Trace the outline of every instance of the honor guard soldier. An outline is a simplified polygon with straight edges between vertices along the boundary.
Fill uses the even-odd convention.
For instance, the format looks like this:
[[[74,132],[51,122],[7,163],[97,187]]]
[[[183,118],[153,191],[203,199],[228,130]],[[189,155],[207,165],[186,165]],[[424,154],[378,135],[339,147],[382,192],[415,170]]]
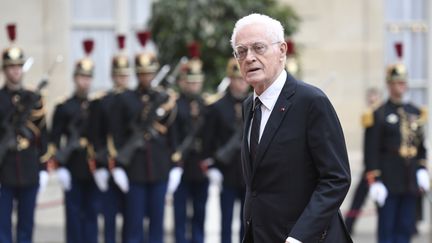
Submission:
[[[53,156],[49,163],[51,164],[50,168],[56,168],[56,172],[61,186],[65,193],[66,233],[66,243],[87,242],[97,242],[98,235],[97,220],[97,188],[92,175],[95,168],[90,165],[88,158],[88,134],[89,112],[89,102],[88,95],[93,77],[94,67],[94,63],[90,57],[94,44],[92,40],[85,40],[83,44],[86,56],[76,62],[73,75],[74,86],[75,90],[72,96],[56,106],[54,112],[50,137],[50,150]]]
[[[117,153],[115,158],[116,166],[123,168],[126,172],[129,182],[129,186],[125,199],[125,206],[124,219],[126,223],[124,231],[124,242],[130,243],[135,242],[142,242],[163,243],[163,222],[166,190],[169,170],[171,166],[170,154],[172,153],[172,144],[170,124],[174,121],[176,96],[151,85],[159,69],[159,65],[156,55],[150,52],[141,52],[135,56],[135,70],[138,81],[138,85],[135,90],[126,91],[118,95],[111,113],[113,117],[112,132]],[[143,48],[150,36],[150,32],[139,32],[138,37]],[[145,229],[145,234],[143,234],[143,223],[144,217],[148,217],[149,227]]]
[[[211,158],[215,163],[215,167],[221,171],[223,176],[223,186],[220,194],[221,216],[221,223],[222,243],[231,243],[232,231],[233,210],[234,204],[237,200],[241,203],[241,208],[243,208],[245,193],[245,186],[242,179],[242,172],[240,154],[240,150],[242,135],[242,103],[248,94],[249,86],[243,79],[235,59],[231,58],[228,63],[226,73],[230,81],[227,91],[223,97],[215,103],[209,107],[206,129],[205,144],[206,150],[210,151]],[[241,224],[239,239],[243,236],[243,224]],[[242,221],[243,209],[240,214],[235,216]],[[208,173],[214,173],[215,168],[211,168]]]
[[[388,66],[386,76],[389,99],[373,112],[372,121],[366,130],[365,145],[365,157],[367,168],[367,177],[370,187],[369,195],[378,205],[378,243],[406,243],[410,242],[415,223],[416,207],[416,200],[419,194],[430,188],[429,175],[426,169],[426,150],[423,142],[424,138],[424,127],[426,120],[426,115],[425,111],[403,101],[403,96],[407,89],[407,71],[405,66],[400,62]],[[397,42],[396,47],[399,58],[402,58],[402,44]]]
[[[368,182],[366,176],[366,166],[364,166],[364,169],[361,173],[360,180],[357,185],[352,201],[351,206],[349,210],[345,216],[345,223],[347,227],[348,232],[352,235],[354,232],[354,226],[356,221],[360,215],[362,210],[362,207],[365,201],[369,191],[369,187]],[[378,89],[374,88],[369,88],[366,92],[366,96],[367,108],[363,113],[361,117],[361,123],[363,128],[365,129],[369,127],[373,121],[372,120],[372,116],[374,111],[382,104],[381,99],[381,95]]]
[[[38,188],[42,189],[46,186],[48,175],[39,158],[46,152],[47,142],[47,134],[44,104],[40,94],[43,84],[40,84],[37,90],[33,92],[24,88],[22,82],[24,72],[23,67],[25,60],[23,50],[13,44],[2,52],[2,68],[5,79],[5,84],[0,90],[0,215],[0,242],[9,243],[16,242],[21,243],[32,242],[34,219],[34,213]],[[12,234],[12,214],[15,202],[17,206],[17,220],[16,233]],[[10,41],[14,42],[16,35],[16,27],[13,23],[7,26]],[[11,236],[15,234],[15,240]]]
[[[126,91],[130,76],[130,64],[129,59],[125,51],[125,35],[117,35],[117,41],[120,52],[112,58],[111,69],[111,75],[113,83],[113,88],[108,92],[97,97],[90,103],[90,138],[93,149],[93,158],[97,168],[94,173],[95,181],[102,193],[102,202],[110,202],[101,204],[104,221],[104,233],[105,243],[116,243],[116,217],[117,213],[123,214],[125,194],[128,188],[128,181],[124,170],[120,167],[116,166],[114,159],[116,155],[111,131],[112,123],[112,117],[111,113],[116,97]]]
[[[202,69],[202,62],[199,58],[198,44],[194,41],[189,47],[189,54],[191,58],[182,68],[178,80],[178,84],[180,88],[180,96],[177,101],[178,112],[176,120],[174,125],[176,133],[176,152],[173,154],[172,159],[176,165],[171,171],[168,189],[169,194],[173,193],[174,203],[175,227],[175,243],[182,243],[191,242],[200,243],[204,243],[204,224],[209,182],[205,172],[206,166],[202,161],[205,157],[203,149],[202,134],[205,122],[205,103],[201,95],[204,76]],[[189,199],[192,203],[193,207],[193,217],[189,219],[187,213],[188,203]],[[186,239],[189,234],[192,239]],[[190,228],[193,232],[186,232]],[[189,221],[191,224],[189,228]]]

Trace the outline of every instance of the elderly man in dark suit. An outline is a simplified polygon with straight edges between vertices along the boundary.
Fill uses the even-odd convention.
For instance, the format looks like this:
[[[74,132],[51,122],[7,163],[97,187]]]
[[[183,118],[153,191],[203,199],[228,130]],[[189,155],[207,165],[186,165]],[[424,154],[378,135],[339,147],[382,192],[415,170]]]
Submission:
[[[295,79],[284,70],[287,45],[284,40],[284,31],[280,22],[267,16],[259,14],[252,14],[239,20],[236,24],[232,34],[231,43],[243,77],[254,89],[254,94],[247,98],[243,104],[244,128],[242,150],[242,162],[244,177],[246,184],[246,198],[244,208],[245,231],[244,243],[257,243],[280,242],[299,243],[324,242],[339,243],[352,242],[340,215],[339,208],[345,197],[350,185],[350,171],[343,133],[337,115],[325,94],[317,88]]]

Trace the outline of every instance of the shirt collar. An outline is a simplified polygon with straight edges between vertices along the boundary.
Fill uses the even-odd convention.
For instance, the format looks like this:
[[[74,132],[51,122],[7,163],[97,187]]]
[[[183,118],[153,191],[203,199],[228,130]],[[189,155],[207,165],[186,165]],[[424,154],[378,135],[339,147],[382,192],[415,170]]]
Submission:
[[[271,111],[273,108],[276,102],[285,83],[287,76],[286,70],[282,70],[282,71],[274,82],[259,96],[257,95],[255,91],[254,92],[254,101],[256,97],[260,97],[259,98],[262,103],[267,109]]]

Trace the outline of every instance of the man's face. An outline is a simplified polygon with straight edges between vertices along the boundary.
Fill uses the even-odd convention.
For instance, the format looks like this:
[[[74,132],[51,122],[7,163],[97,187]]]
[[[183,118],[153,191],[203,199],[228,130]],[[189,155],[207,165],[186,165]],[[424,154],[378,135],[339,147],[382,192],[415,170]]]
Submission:
[[[113,75],[113,80],[115,84],[114,84],[116,87],[123,88],[127,87],[128,82],[129,78],[129,75]]]
[[[266,26],[262,24],[254,25],[247,25],[238,31],[235,41],[235,50],[244,52],[246,49],[246,56],[243,57],[239,56],[237,58],[242,75],[245,81],[256,89],[260,87],[265,89],[276,79],[278,74],[282,71],[284,64],[286,49],[286,42],[276,42],[267,35]]]
[[[19,84],[21,81],[23,76],[22,65],[10,65],[5,67],[4,66],[4,71],[6,78],[7,82],[9,82],[12,84]]]
[[[201,93],[203,84],[202,82],[188,82],[186,81],[185,85],[186,89],[189,94],[196,94],[194,95]]]
[[[396,80],[388,83],[388,87],[390,96],[394,98],[402,98],[407,89],[407,85],[405,81],[401,80]]]
[[[77,74],[76,76],[75,74],[75,78],[76,90],[80,93],[87,93],[89,92],[92,80],[92,77],[90,76]]]
[[[138,81],[140,86],[146,88],[150,87],[151,83],[151,82],[155,76],[155,73],[141,73],[137,74]]]

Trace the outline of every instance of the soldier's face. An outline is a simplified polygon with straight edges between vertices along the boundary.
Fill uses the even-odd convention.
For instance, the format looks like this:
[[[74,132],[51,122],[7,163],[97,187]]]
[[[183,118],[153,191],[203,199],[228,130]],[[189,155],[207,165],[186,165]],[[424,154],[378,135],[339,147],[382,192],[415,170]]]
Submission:
[[[390,96],[394,98],[400,98],[403,96],[407,89],[407,85],[405,81],[400,81],[396,80],[388,83],[388,87]]]
[[[90,89],[91,84],[92,80],[92,78],[91,76],[83,75],[77,74],[79,75],[75,75],[74,81],[75,79],[76,88],[78,92],[87,93]]]
[[[18,84],[21,82],[23,75],[22,66],[20,65],[11,65],[4,67],[4,71],[6,78],[7,82],[9,82],[12,84]]]
[[[151,83],[151,82],[155,76],[155,73],[139,73],[138,75],[137,73],[138,82],[139,80],[139,85],[142,87],[149,87]]]
[[[129,78],[129,75],[113,75],[114,85],[117,87],[123,88],[127,87]]]
[[[186,90],[189,94],[198,94],[202,91],[202,87],[203,83],[201,82],[187,82],[186,80],[185,84]]]
[[[283,70],[284,66],[286,51],[286,42],[276,42],[270,38],[267,34],[266,26],[262,24],[255,24],[253,25],[248,25],[239,30],[235,38],[235,51],[240,54],[236,57],[239,64],[240,70],[245,81],[252,86],[258,94],[262,93],[277,77],[278,74]],[[242,53],[247,55],[241,55]]]

